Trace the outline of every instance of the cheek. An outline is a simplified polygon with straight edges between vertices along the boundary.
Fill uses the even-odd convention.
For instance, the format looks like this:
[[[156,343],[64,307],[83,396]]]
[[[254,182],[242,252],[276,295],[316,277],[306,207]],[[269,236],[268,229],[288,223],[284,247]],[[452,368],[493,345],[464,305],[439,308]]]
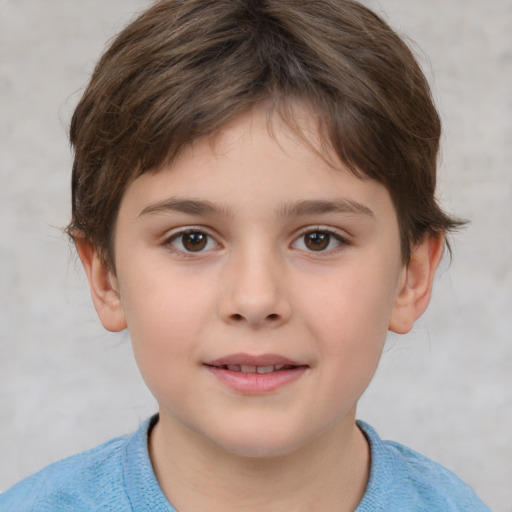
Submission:
[[[358,271],[358,267],[341,272],[334,278],[318,283],[301,305],[302,311],[308,311],[304,315],[307,329],[320,345],[322,359],[326,362],[335,361],[356,381],[361,377],[366,379],[373,374],[379,361],[385,340],[396,293],[396,281],[392,271],[386,274],[384,267],[375,267],[363,266],[368,272]]]
[[[135,357],[141,372],[148,385],[152,387],[149,381],[154,380],[171,379],[180,372],[184,361],[194,361],[201,334],[207,323],[207,319],[211,313],[211,298],[209,292],[193,280],[188,280],[185,284],[179,275],[172,275],[155,267],[151,273],[138,268],[137,273],[130,273],[123,282],[131,284],[120,290]]]
[[[372,338],[371,333],[385,333],[394,303],[396,294],[396,280],[392,277],[387,277],[381,272],[375,270],[362,273],[356,269],[352,272],[347,270],[309,287],[310,293],[303,295],[301,309],[308,311],[307,315],[312,324],[322,331],[337,333],[348,342],[352,339],[358,339],[362,336]]]
[[[347,287],[349,293],[318,302],[315,313],[315,319],[311,321],[308,327],[313,337],[317,340],[319,357],[318,363],[324,372],[323,392],[327,406],[335,421],[348,410],[353,408],[370,383],[377,369],[382,353],[387,334],[388,316],[387,311],[382,306],[383,295],[368,294],[360,286],[351,290]]]

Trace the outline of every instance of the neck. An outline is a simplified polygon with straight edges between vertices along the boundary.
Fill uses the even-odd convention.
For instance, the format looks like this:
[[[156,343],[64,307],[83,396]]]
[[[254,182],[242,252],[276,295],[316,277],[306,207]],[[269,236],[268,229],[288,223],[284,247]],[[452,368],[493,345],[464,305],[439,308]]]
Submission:
[[[322,437],[291,453],[277,457],[245,457],[230,453],[182,426],[171,418],[161,414],[160,418],[151,435],[149,445],[151,459],[157,478],[164,493],[173,506],[182,512],[199,510],[214,511],[265,510],[269,512],[322,510],[328,512],[353,511],[362,498],[368,481],[370,458],[368,443],[353,420],[333,427]]]

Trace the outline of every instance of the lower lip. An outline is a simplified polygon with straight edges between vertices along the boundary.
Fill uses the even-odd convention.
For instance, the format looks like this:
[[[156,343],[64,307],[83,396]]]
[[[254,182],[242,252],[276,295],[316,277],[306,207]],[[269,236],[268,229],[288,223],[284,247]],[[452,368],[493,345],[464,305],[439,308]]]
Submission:
[[[219,381],[234,391],[244,394],[251,394],[256,395],[270,393],[284,387],[301,378],[304,374],[308,367],[304,366],[297,367],[292,369],[275,371],[266,374],[237,372],[222,368],[207,366],[206,367]]]

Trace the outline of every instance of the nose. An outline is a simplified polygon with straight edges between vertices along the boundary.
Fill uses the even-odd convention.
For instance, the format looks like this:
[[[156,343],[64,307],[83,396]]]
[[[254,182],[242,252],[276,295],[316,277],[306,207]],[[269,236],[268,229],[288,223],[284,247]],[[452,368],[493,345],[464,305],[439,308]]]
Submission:
[[[243,254],[232,255],[223,276],[223,282],[221,286],[223,291],[219,307],[219,313],[223,321],[231,324],[246,325],[253,328],[270,327],[278,327],[288,322],[291,316],[292,309],[287,292],[286,268],[278,255],[272,255],[270,250],[262,250],[257,253],[249,251]]]

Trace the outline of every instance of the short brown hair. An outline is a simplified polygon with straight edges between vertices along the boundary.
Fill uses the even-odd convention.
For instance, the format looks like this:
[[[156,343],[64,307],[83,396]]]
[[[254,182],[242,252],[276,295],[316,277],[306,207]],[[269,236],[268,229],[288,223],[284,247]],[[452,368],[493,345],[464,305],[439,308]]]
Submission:
[[[357,2],[349,0],[161,0],[148,9],[117,36],[99,62],[72,119],[69,138],[75,151],[72,182],[72,219],[66,231],[73,238],[84,238],[90,241],[108,266],[114,270],[112,238],[119,204],[127,185],[144,172],[154,172],[170,162],[190,141],[213,134],[236,116],[265,100],[283,105],[293,98],[307,103],[315,109],[327,140],[341,160],[357,175],[370,177],[383,184],[389,191],[398,215],[403,259],[409,261],[412,247],[427,233],[438,236],[462,224],[444,213],[435,201],[436,165],[441,127],[426,79],[409,48],[381,18]]]

